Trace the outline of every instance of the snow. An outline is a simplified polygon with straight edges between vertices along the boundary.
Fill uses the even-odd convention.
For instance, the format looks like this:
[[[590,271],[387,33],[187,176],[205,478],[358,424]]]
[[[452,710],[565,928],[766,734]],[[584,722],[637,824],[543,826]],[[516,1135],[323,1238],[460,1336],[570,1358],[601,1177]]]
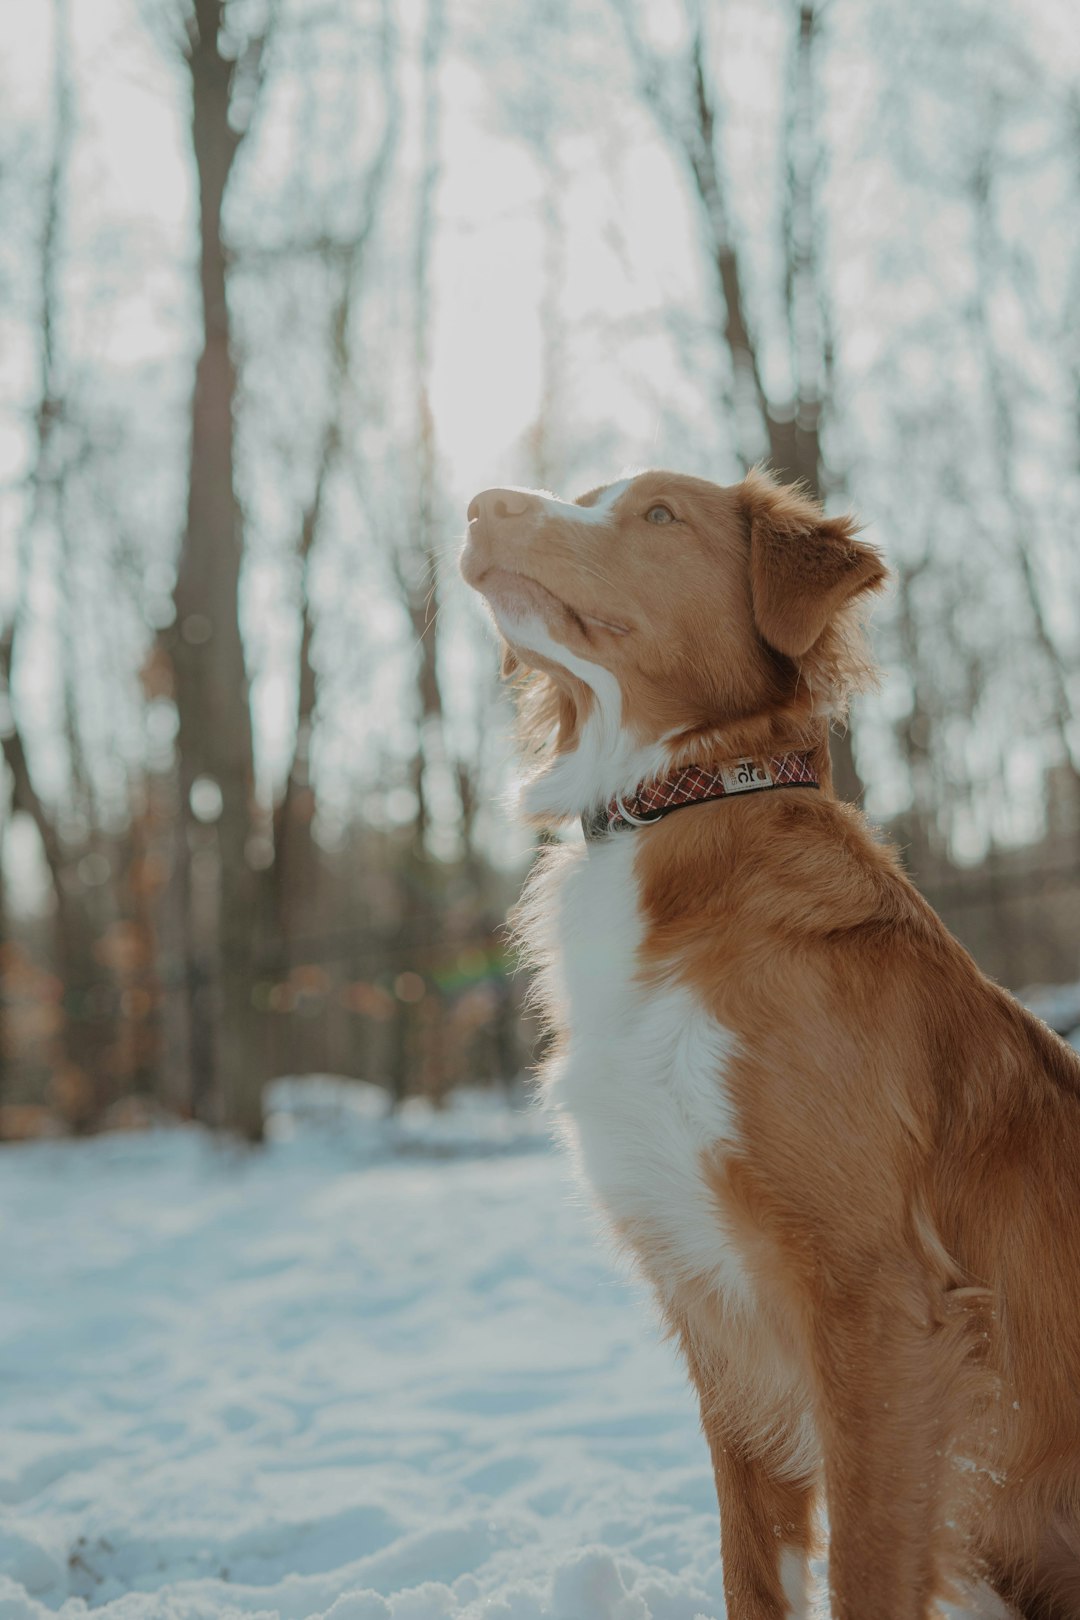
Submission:
[[[639,1287],[618,1269],[532,1117],[467,1100],[443,1116],[418,1107],[387,1123],[378,1096],[332,1080],[276,1087],[271,1146],[259,1155],[226,1150],[194,1128],[0,1149],[0,1387],[0,1619],[135,1620],[717,1620],[723,1615],[716,1512],[707,1460],[687,1382]]]
[[[641,1288],[617,1265],[537,1117],[468,1093],[442,1114],[415,1103],[388,1121],[382,1091],[322,1076],[272,1087],[269,1147],[255,1154],[227,1148],[195,1128],[0,1147],[0,1620],[580,1620],[720,1620],[724,1613],[713,1485],[690,1388]],[[823,1613],[823,1567],[815,1566],[816,1612]],[[978,1613],[1004,1614],[983,1591]]]

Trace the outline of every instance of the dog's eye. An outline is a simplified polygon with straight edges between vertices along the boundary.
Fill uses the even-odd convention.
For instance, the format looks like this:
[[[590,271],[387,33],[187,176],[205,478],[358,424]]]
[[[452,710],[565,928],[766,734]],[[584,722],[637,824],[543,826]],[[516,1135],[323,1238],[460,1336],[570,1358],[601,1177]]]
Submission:
[[[664,505],[658,504],[651,507],[645,514],[646,521],[655,524],[666,524],[674,521],[674,514]]]

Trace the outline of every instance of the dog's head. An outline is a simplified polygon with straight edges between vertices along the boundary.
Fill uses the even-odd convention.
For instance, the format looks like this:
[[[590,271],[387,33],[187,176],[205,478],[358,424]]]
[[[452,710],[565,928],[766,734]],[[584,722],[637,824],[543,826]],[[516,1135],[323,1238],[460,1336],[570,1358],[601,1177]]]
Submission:
[[[465,580],[486,598],[507,645],[503,672],[520,676],[524,744],[537,769],[523,800],[527,814],[559,818],[579,813],[690,756],[781,751],[816,738],[870,671],[854,625],[853,603],[883,585],[886,570],[874,549],[858,540],[852,519],[825,517],[813,501],[757,472],[729,488],[685,476],[650,470],[566,502],[536,491],[494,488],[473,499],[461,565]]]

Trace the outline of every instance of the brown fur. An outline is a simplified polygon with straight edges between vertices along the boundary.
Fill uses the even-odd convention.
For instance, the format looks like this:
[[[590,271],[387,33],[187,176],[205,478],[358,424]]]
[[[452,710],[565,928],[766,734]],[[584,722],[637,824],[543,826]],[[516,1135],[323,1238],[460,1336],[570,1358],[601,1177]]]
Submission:
[[[882,564],[847,521],[825,519],[807,499],[756,474],[731,490],[659,473],[638,477],[612,529],[543,530],[528,567],[560,600],[626,625],[619,635],[581,625],[581,650],[619,678],[626,722],[644,739],[676,730],[671,760],[730,758],[810,745],[825,777],[822,793],[771,792],[688,808],[633,836],[646,929],[643,974],[677,974],[740,1043],[725,1079],[741,1126],[739,1152],[706,1165],[718,1212],[752,1276],[761,1309],[753,1327],[726,1320],[718,1302],[686,1289],[667,1310],[698,1393],[720,1500],[726,1588],[731,1620],[778,1620],[788,1612],[780,1582],[780,1544],[808,1549],[815,1491],[822,1486],[830,1524],[830,1581],[836,1620],[922,1620],[955,1583],[984,1578],[1025,1617],[1080,1618],[1080,1059],[983,974],[905,878],[896,856],[827,785],[827,718],[868,671],[852,617],[858,597],[882,583]],[[573,746],[588,690],[551,664],[528,676],[526,715],[534,757]],[[680,514],[679,534],[639,532],[640,514],[658,499]],[[798,1448],[808,1414],[821,1454],[812,1464]],[[659,1263],[639,1242],[645,1271]]]

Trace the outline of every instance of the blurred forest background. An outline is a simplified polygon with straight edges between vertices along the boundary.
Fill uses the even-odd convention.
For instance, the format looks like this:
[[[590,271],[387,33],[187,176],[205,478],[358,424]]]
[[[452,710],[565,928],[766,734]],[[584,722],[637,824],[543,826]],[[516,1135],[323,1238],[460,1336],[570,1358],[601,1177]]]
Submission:
[[[513,763],[492,641],[453,568],[468,497],[493,482],[537,484],[571,495],[632,465],[665,464],[728,482],[759,457],[866,517],[896,576],[875,632],[886,679],[836,746],[841,783],[902,843],[913,876],[988,971],[1016,989],[1080,980],[1080,47],[1071,0],[535,0],[38,0],[8,8],[0,76],[0,966],[0,1133],[12,1136],[193,1116],[258,1139],[264,1081],[280,1073],[331,1072],[438,1099],[463,1080],[507,1083],[527,1065],[533,1037],[498,928],[530,855],[498,804]]]

